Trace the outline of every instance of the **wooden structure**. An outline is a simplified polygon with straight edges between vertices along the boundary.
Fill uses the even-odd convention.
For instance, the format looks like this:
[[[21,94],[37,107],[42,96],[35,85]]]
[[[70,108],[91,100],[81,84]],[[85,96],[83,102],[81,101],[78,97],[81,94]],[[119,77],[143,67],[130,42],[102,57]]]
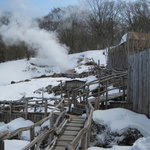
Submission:
[[[146,49],[150,48],[150,34],[142,33],[130,32],[126,34],[122,37],[121,43],[116,46],[109,48],[108,53],[108,68],[121,71],[126,71],[128,68],[128,56],[142,51]]]
[[[51,109],[55,106],[50,104],[50,102],[55,99],[51,99],[43,98],[32,97],[28,97],[17,101],[0,101],[0,122],[4,122],[7,123],[19,117],[24,117],[22,118],[28,119],[34,122],[36,122],[42,119],[48,115],[50,113],[47,111]],[[56,99],[54,100],[59,100],[60,102],[60,99]]]
[[[72,105],[74,105],[74,109],[76,107],[78,103],[77,100],[77,96],[79,93],[83,93],[85,90],[85,86],[84,88],[85,81],[77,80],[69,80],[71,81],[66,81],[65,85],[66,89],[67,96],[69,99],[68,98],[69,106],[69,112],[73,111],[72,110]],[[79,112],[77,111],[81,111],[76,109],[77,114]],[[76,89],[79,88],[79,90],[73,90]],[[83,87],[81,90],[80,87]],[[71,96],[71,100],[70,98]]]
[[[139,53],[133,54],[135,55],[130,55],[129,58],[128,76],[128,102],[134,103],[133,104],[133,110],[137,112],[145,114],[149,117],[150,117],[150,50],[146,50]]]
[[[41,148],[47,148],[51,150],[65,150],[63,149],[70,150],[86,150],[89,144],[90,138],[90,134],[92,119],[94,108],[95,105],[95,109],[98,109],[102,102],[105,102],[105,108],[107,108],[107,102],[117,97],[123,97],[121,101],[126,102],[126,93],[125,82],[127,74],[128,73],[124,72],[122,73],[117,73],[103,77],[99,80],[95,80],[91,82],[85,84],[73,90],[73,92],[78,91],[82,89],[85,87],[89,90],[84,92],[79,96],[86,97],[85,101],[86,113],[86,118],[82,119],[77,116],[71,115],[68,116],[63,106],[64,102],[64,101],[63,97],[61,100],[52,110],[46,117],[39,121],[28,127],[22,128],[20,128],[12,132],[5,131],[4,133],[1,133],[0,138],[0,142],[1,150],[4,150],[4,144],[3,140],[12,138],[17,136],[21,134],[21,132],[29,130],[30,132],[30,143],[21,150],[37,150]],[[93,99],[92,97],[94,96],[91,92],[89,87],[94,84],[105,85],[105,90],[99,92],[101,93]],[[116,89],[115,87],[110,89],[109,90],[109,86],[117,82],[117,84],[119,84],[121,90],[119,94],[115,94],[115,96],[111,95],[109,97],[109,91]],[[49,125],[48,127],[43,129],[39,134],[40,135],[35,136],[35,130],[34,130],[36,126],[41,126],[44,122],[48,121],[49,119]],[[104,97],[101,95],[105,93]],[[45,100],[46,104],[48,103]],[[57,109],[57,113],[55,112]]]

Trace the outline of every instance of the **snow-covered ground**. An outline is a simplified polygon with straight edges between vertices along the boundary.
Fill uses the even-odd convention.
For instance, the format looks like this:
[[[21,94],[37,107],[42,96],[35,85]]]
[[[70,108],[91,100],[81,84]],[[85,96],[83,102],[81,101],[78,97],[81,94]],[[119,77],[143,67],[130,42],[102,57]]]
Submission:
[[[38,60],[35,58],[33,58],[29,61],[25,60],[25,59],[0,63],[0,68],[1,72],[0,77],[0,89],[1,93],[0,96],[0,100],[17,100],[24,96],[29,97],[41,97],[41,93],[34,92],[40,89],[49,85],[56,86],[60,83],[60,80],[64,82],[68,80],[73,80],[70,78],[63,77],[59,77],[35,78],[33,77],[38,77],[42,75],[51,75],[55,73],[60,73],[59,67],[55,66],[44,66],[42,60]],[[111,148],[107,148],[106,150],[150,150],[150,120],[144,115],[138,114],[131,111],[125,109],[117,108],[118,109],[103,110],[99,110],[94,112],[93,116],[93,120],[97,123],[101,123],[105,124],[113,131],[118,132],[122,132],[128,128],[136,128],[141,132],[144,137],[138,140],[131,146],[121,146],[115,145]],[[72,69],[74,69],[76,73],[81,73],[86,72],[94,66],[89,66],[83,65],[90,61],[98,62],[100,59],[100,64],[106,66],[106,58],[104,54],[105,50],[93,50],[95,51],[90,51],[74,54],[69,55],[69,57]],[[33,124],[33,122],[24,120],[23,118],[18,118],[6,124],[4,123],[0,123],[0,131],[5,130],[13,131],[14,130],[21,127],[29,126]],[[28,141],[14,140],[5,140],[5,146],[6,150],[21,150],[24,146],[28,144]],[[84,78],[77,78],[80,80],[86,81],[88,82],[96,79],[95,75]],[[21,140],[29,140],[29,132],[23,132],[21,136],[22,136]],[[92,147],[87,150],[105,150],[105,148]],[[16,82],[28,79],[31,81],[11,84],[11,80]],[[49,94],[44,92],[44,97],[54,97],[54,93]],[[96,84],[90,87],[90,89],[94,89],[98,86]],[[115,90],[110,93],[118,92],[118,90]],[[36,129],[37,133],[40,129],[40,127]],[[111,88],[113,87],[108,87]]]
[[[0,100],[17,100],[25,96],[28,97],[41,97],[41,94],[35,92],[36,90],[41,89],[49,85],[56,86],[60,84],[60,80],[64,82],[68,80],[73,80],[69,78],[51,78],[53,77],[45,78],[33,79],[34,77],[38,77],[42,75],[51,75],[55,73],[60,73],[60,71],[57,66],[44,66],[44,60],[33,58],[31,58],[29,62],[25,59],[13,61],[6,62],[4,63],[0,63],[0,68],[1,72],[0,77],[0,92],[1,90]],[[92,66],[91,66],[82,65],[86,63],[86,62],[93,61],[93,59],[96,63],[100,58],[101,65],[102,64],[106,65],[106,58],[104,54],[103,56],[103,52],[105,52],[105,50],[92,50],[94,51],[90,51],[79,53],[69,55],[70,62],[73,70],[74,68],[77,74],[78,73],[86,72],[92,68]],[[89,77],[80,79],[77,80],[90,81],[97,79],[93,76]],[[22,82],[14,84],[11,84],[11,81],[17,82],[22,81],[27,79],[31,80],[27,82]],[[44,93],[44,97],[52,97],[55,95],[51,94]],[[43,62],[38,62],[41,61]]]
[[[144,137],[137,140],[133,145],[134,146],[119,146],[115,145],[111,148],[107,148],[106,150],[150,150],[150,119],[149,119],[144,115],[136,113],[126,109],[120,108],[113,108],[115,109],[103,110],[98,110],[94,111],[93,116],[93,120],[98,124],[104,125],[108,127],[112,132],[121,133],[124,131],[125,131],[130,128],[134,128],[141,132]],[[88,148],[88,150],[105,150],[105,148],[95,147],[90,147],[92,148]]]
[[[25,59],[0,63],[0,72],[1,70],[0,79],[0,89],[1,93],[0,96],[0,100],[17,100],[25,96],[26,97],[41,97],[42,95],[41,93],[35,92],[39,89],[41,89],[49,85],[56,86],[60,84],[60,80],[64,82],[68,80],[72,80],[71,78],[59,77],[36,78],[34,77],[39,77],[43,75],[49,76],[54,74],[61,73],[61,71],[58,66],[47,65],[47,60],[36,58],[32,58],[28,61]],[[88,66],[84,65],[86,63],[90,61],[98,62],[99,59],[101,65],[106,65],[106,59],[105,55],[103,55],[104,50],[93,50],[91,51],[84,52],[82,53],[72,54],[68,56],[70,61],[70,65],[71,67],[69,71],[74,69],[76,73],[81,73],[86,72],[92,68],[92,66]],[[33,124],[34,123],[28,120],[27,121],[22,118],[18,118],[6,124],[1,122],[0,125],[0,131],[8,130],[9,131],[14,131],[14,130],[22,127],[29,126]],[[5,150],[21,150],[23,147],[29,143],[28,141],[14,140],[5,140]],[[25,131],[20,135],[20,139],[25,140],[29,140],[29,131]],[[88,82],[96,79],[96,77],[94,76],[90,76],[86,78],[77,78],[80,80],[86,81]],[[43,127],[49,124],[49,122],[45,122],[41,127],[38,127],[35,129],[37,133],[42,127]],[[54,93],[50,94],[46,93],[44,93],[44,97],[51,98],[49,97],[54,97]],[[20,83],[11,84],[12,80],[14,82],[18,82]],[[24,80],[29,80],[25,83]],[[44,63],[46,60],[46,64]],[[24,82],[19,82],[22,81]]]
[[[18,140],[5,140],[4,143],[5,141],[4,147],[5,145],[5,150],[20,150],[24,148],[28,143],[29,145],[29,142],[28,141]]]

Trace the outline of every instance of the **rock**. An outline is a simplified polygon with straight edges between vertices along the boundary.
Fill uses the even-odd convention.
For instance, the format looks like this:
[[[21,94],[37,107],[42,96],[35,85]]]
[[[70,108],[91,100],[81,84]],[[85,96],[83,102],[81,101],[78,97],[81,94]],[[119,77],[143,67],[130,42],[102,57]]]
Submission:
[[[92,129],[90,143],[91,146],[101,147],[105,148],[109,148],[113,146],[114,145],[130,146],[133,145],[134,142],[138,139],[142,137],[143,137],[141,133],[137,129],[133,128],[128,128],[128,129],[118,133],[119,132],[112,132],[108,126],[106,125],[101,124],[97,124],[94,122],[92,122]]]

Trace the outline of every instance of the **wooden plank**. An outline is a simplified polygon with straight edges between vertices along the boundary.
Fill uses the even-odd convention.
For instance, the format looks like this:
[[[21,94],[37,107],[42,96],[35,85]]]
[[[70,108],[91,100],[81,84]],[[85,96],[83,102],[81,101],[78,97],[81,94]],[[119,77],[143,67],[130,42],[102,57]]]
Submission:
[[[69,126],[65,128],[65,130],[72,131],[80,131],[81,127],[69,127]]]
[[[66,150],[65,147],[66,146],[56,146],[55,145],[54,150]]]
[[[78,131],[65,131],[64,130],[63,135],[70,135],[74,136],[78,134]]]
[[[73,127],[83,127],[84,126],[83,123],[79,124],[78,122],[78,124],[72,123],[67,123],[66,126]]]
[[[85,120],[81,120],[77,121],[75,120],[71,120],[70,123],[80,124],[84,124]]]
[[[59,137],[59,141],[72,141],[73,140],[75,136],[65,135],[63,135]]]
[[[62,141],[58,140],[57,139],[56,146],[64,146],[68,143],[70,143],[70,141],[64,141],[60,140]]]
[[[71,121],[85,121],[85,119],[79,118],[72,118]]]

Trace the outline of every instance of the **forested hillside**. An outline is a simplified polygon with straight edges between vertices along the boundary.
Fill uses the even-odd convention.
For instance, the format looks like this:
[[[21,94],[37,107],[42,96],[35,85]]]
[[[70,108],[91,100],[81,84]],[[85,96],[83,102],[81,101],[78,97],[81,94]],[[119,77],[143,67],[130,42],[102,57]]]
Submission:
[[[71,6],[60,8],[54,8],[50,10],[49,14],[40,18],[34,19],[39,23],[39,27],[50,32],[55,31],[61,43],[66,44],[70,49],[69,53],[74,53],[84,51],[90,49],[101,49],[117,44],[124,33],[131,31],[149,33],[150,31],[150,5],[149,0],[138,0],[130,2],[119,1],[99,0],[85,0],[85,6]],[[0,40],[0,62],[16,59],[24,58],[28,58],[34,54],[23,42],[16,45],[10,46],[4,44],[2,40]],[[4,25],[9,23],[11,14],[7,13],[0,18],[0,27]]]

